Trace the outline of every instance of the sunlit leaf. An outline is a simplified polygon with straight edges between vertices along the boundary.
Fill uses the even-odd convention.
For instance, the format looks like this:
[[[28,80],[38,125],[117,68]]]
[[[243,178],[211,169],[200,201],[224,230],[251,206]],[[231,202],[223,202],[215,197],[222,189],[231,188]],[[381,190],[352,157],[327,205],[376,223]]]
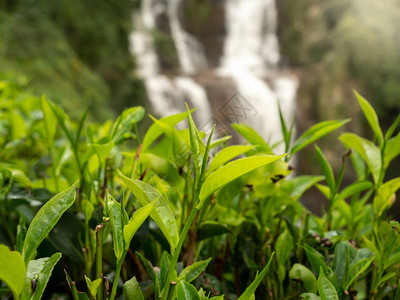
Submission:
[[[292,155],[299,151],[305,147],[326,135],[331,132],[339,128],[350,121],[350,118],[345,120],[336,120],[324,121],[317,124],[313,126],[303,133],[294,143],[291,149],[290,155]]]
[[[97,278],[96,280],[92,281],[85,275],[85,279],[89,292],[92,296],[94,298],[96,298],[98,288],[102,282],[102,278]]]
[[[381,145],[382,147],[383,141],[383,135],[381,129],[379,125],[378,118],[375,111],[368,101],[365,99],[355,91],[354,92],[365,116],[374,133],[376,138],[377,138],[379,145]]]
[[[48,101],[44,95],[41,99],[41,107],[43,114],[44,125],[45,129],[46,139],[49,145],[52,145],[53,140],[57,129],[57,119],[53,112],[53,111],[50,106]]]
[[[400,190],[400,177],[398,177],[387,182],[380,186],[376,193],[376,194],[373,201],[373,205],[375,217],[380,217],[386,208],[387,209],[394,202],[395,198],[395,193],[399,188]]]
[[[366,139],[362,138],[355,134],[351,133],[343,133],[339,138],[346,147],[346,148],[350,148],[358,152],[367,164],[373,176],[375,183],[378,182],[382,166],[381,161],[381,154],[379,148],[370,141]]]
[[[124,111],[118,118],[114,124],[112,130],[111,134],[111,138],[116,145],[121,144],[124,140],[126,135],[129,134],[132,129],[132,127],[144,117],[145,111],[143,107],[139,106],[135,107],[132,107]]]
[[[20,253],[16,251],[10,251],[8,247],[4,245],[0,245],[0,280],[6,283],[13,293],[16,298],[21,292],[24,286],[26,270],[24,261]]]
[[[172,251],[174,250],[179,240],[178,227],[174,215],[168,203],[156,189],[149,185],[141,181],[137,180],[132,180],[125,176],[118,170],[119,176],[129,189],[138,199],[143,206],[147,205],[156,200],[158,200],[156,203],[155,208],[150,214],[150,215],[160,228],[164,235],[167,239],[170,244]]]
[[[156,123],[153,123],[147,131],[144,137],[142,145],[142,150],[145,151],[149,148],[152,143],[157,140],[157,138],[163,134],[164,133],[163,129],[159,127]],[[187,112],[183,112],[181,113],[165,117],[158,120],[170,126],[173,126],[187,118]],[[191,113],[195,110],[190,110]]]
[[[129,249],[129,246],[132,239],[134,235],[139,228],[147,218],[150,214],[156,205],[157,199],[151,203],[135,211],[134,213],[127,224],[123,227],[123,233],[125,244],[125,249]]]
[[[239,123],[235,123],[237,124],[232,124],[232,127],[241,135],[251,144],[254,146],[257,146],[257,150],[261,151],[266,154],[274,154],[270,147],[265,141],[254,129],[249,126],[245,124]]]
[[[332,168],[330,165],[328,161],[320,149],[316,144],[315,147],[318,161],[325,177],[326,182],[332,192],[335,191],[336,185],[334,176]]]
[[[200,208],[205,200],[212,194],[230,182],[231,182],[241,176],[260,167],[276,161],[280,159],[287,154],[274,156],[270,155],[260,155],[248,157],[236,160],[231,162],[212,173],[207,177],[201,189],[199,199],[199,203],[197,207]]]
[[[289,277],[290,279],[300,281],[303,285],[305,290],[310,293],[314,293],[314,295],[317,291],[317,281],[313,272],[303,265],[297,263],[292,266],[292,267],[289,273]]]
[[[223,149],[216,154],[212,160],[210,164],[207,172],[210,173],[217,169],[221,166],[225,164],[225,163],[238,156],[249,151],[249,150],[254,149],[254,146],[240,145],[233,145],[235,146],[230,146]]]
[[[387,168],[392,160],[397,157],[400,153],[400,133],[399,133],[394,137],[392,138],[387,141],[386,146],[384,152],[384,167]]]

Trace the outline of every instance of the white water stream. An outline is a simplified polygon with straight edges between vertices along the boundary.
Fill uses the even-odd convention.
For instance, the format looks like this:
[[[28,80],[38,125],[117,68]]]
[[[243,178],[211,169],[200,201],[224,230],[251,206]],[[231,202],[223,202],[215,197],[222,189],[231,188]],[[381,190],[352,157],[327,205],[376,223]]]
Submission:
[[[277,26],[275,0],[225,0],[225,24],[226,34],[223,53],[218,71],[219,76],[232,78],[240,95],[248,103],[255,109],[256,115],[240,120],[255,128],[258,132],[272,144],[282,139],[277,102],[279,101],[286,119],[289,123],[294,114],[296,93],[298,81],[290,76],[280,75],[278,65],[280,58],[278,39],[276,33]],[[212,115],[212,111],[205,89],[193,80],[190,76],[195,74],[202,70],[207,68],[207,60],[203,47],[199,41],[184,30],[179,19],[181,0],[142,0],[141,11],[134,15],[135,31],[131,32],[130,41],[131,51],[135,56],[137,63],[137,72],[145,81],[149,100],[154,111],[158,115],[163,116],[184,111],[184,101],[190,102],[191,107],[196,107],[197,111],[194,117],[199,124],[203,124],[208,121]],[[176,49],[182,75],[176,76],[167,76],[162,73],[152,37],[152,32],[157,29],[156,19],[161,13],[168,17],[170,32]],[[275,150],[281,153],[282,146]]]
[[[137,73],[144,79],[150,103],[155,113],[160,116],[164,116],[184,111],[185,107],[184,102],[189,102],[191,107],[196,107],[198,112],[194,116],[195,120],[200,123],[207,122],[211,114],[211,110],[205,90],[188,76],[207,66],[204,51],[201,45],[197,40],[182,29],[179,19],[179,10],[180,0],[171,0],[166,3],[161,1],[153,0],[143,0],[142,3],[141,11],[133,16],[135,26],[135,30],[130,34],[130,46],[131,52],[135,55],[137,62]],[[156,17],[162,13],[166,13],[168,17],[172,36],[177,52],[180,64],[182,75],[177,77],[168,77],[161,73],[158,57],[155,48],[152,33],[156,29]]]
[[[276,9],[274,0],[226,0],[225,5],[226,16],[225,21],[227,32],[224,48],[224,53],[219,73],[223,76],[231,77],[235,81],[239,94],[255,108],[256,115],[241,121],[253,127],[272,145],[282,139],[278,109],[279,100],[285,118],[289,123],[294,114],[296,93],[298,83],[296,79],[276,75],[280,58],[278,39],[276,33]],[[283,150],[283,145],[277,148],[278,153]],[[267,84],[266,77],[270,78],[271,83]]]

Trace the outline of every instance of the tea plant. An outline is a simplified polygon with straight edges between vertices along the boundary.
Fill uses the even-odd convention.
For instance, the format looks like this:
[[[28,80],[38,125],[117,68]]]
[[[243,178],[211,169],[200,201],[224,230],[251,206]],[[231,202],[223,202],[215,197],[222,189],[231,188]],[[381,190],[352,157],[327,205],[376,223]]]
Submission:
[[[255,131],[245,124],[231,124],[247,143],[241,145],[227,145],[228,137],[216,138],[197,129],[192,117],[193,110],[159,119],[149,116],[154,122],[142,136],[137,125],[146,116],[143,107],[133,107],[126,110],[113,122],[85,125],[89,107],[78,122],[71,121],[63,110],[47,99],[24,94],[9,82],[2,82],[0,93],[0,202],[0,273],[2,297],[19,299],[66,298],[65,289],[73,299],[267,299],[391,299],[400,297],[398,270],[400,263],[400,226],[396,221],[388,223],[387,211],[394,204],[396,191],[400,188],[400,178],[387,180],[386,169],[400,153],[399,116],[384,135],[374,111],[367,100],[355,94],[374,136],[372,141],[351,133],[342,133],[339,138],[347,150],[342,157],[339,172],[335,174],[322,149],[315,145],[315,156],[323,175],[295,175],[290,164],[295,154],[326,135],[343,126],[351,120],[330,120],[315,125],[294,140],[293,124],[288,126],[280,115],[285,153],[279,154]],[[298,201],[309,188],[317,188],[330,204],[321,216],[313,214]],[[344,186],[343,179],[350,161],[356,175],[355,181]],[[176,124],[187,120],[188,129],[177,129]]]

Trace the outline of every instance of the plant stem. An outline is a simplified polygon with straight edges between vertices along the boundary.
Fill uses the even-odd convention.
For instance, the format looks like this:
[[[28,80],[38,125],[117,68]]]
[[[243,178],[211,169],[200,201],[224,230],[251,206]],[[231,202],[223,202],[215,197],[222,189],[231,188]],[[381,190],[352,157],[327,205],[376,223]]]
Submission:
[[[118,261],[116,270],[112,287],[110,298],[110,300],[114,300],[116,295],[116,291],[118,284],[119,279],[121,271],[124,261],[125,257],[127,253],[127,250],[124,250],[124,251],[119,261]]]
[[[102,252],[103,236],[103,232],[105,224],[103,222],[102,224],[97,226],[96,229],[96,247],[97,245],[96,254],[96,278],[102,278],[103,280],[102,261]],[[98,300],[102,300],[103,298],[103,281],[98,288],[97,297]]]
[[[171,282],[176,266],[180,253],[182,246],[185,240],[191,225],[198,211],[199,210],[195,207],[194,207],[191,212],[187,221],[182,231],[176,248],[174,251],[173,256],[170,262],[166,281],[165,282],[165,286],[163,287],[162,296],[162,300],[166,300],[168,299]]]

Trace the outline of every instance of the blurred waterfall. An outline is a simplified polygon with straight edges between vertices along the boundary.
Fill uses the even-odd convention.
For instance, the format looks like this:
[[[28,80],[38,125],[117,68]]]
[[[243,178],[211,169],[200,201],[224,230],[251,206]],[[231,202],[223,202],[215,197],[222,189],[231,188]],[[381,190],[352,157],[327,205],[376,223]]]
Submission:
[[[130,37],[131,52],[135,55],[138,73],[145,81],[149,100],[154,112],[159,116],[163,116],[184,111],[184,102],[188,101],[191,107],[196,107],[195,119],[200,127],[208,122],[213,122],[213,111],[221,114],[218,116],[214,115],[214,121],[225,120],[228,113],[223,110],[232,95],[238,92],[241,100],[253,108],[253,115],[243,114],[240,119],[240,113],[235,115],[235,122],[243,122],[255,128],[272,145],[282,139],[278,109],[278,100],[282,108],[285,119],[289,124],[294,115],[296,93],[298,83],[296,77],[284,73],[279,66],[280,56],[278,40],[276,32],[277,24],[275,0],[229,0],[213,2],[207,5],[217,5],[223,3],[222,10],[225,22],[219,32],[223,32],[218,64],[208,65],[212,58],[206,56],[204,47],[196,37],[184,29],[186,24],[181,19],[186,0],[142,0],[141,9],[133,16],[134,30]],[[163,70],[155,45],[155,33],[162,29],[163,34],[169,35],[175,49],[178,63],[177,69]],[[283,145],[276,147],[277,152],[283,151]],[[213,20],[218,22],[221,18],[218,14]],[[214,92],[219,89],[225,89],[224,93]],[[211,33],[215,27],[210,25]]]
[[[280,120],[277,103],[280,102],[285,119],[289,122],[294,115],[296,94],[298,83],[296,79],[286,76],[278,75],[278,64],[280,59],[279,46],[276,31],[277,26],[275,0],[225,0],[225,20],[227,35],[225,40],[223,56],[219,72],[223,76],[232,77],[241,96],[254,107],[255,115],[242,121],[253,127],[272,145],[282,139]],[[278,152],[283,151],[283,145],[277,148]],[[268,84],[266,78],[272,83]]]
[[[131,52],[135,55],[137,62],[137,73],[144,79],[150,103],[155,113],[160,116],[165,116],[184,111],[185,107],[184,102],[188,102],[191,107],[196,107],[197,111],[194,115],[195,120],[202,125],[207,122],[211,114],[211,110],[208,98],[204,88],[199,85],[191,78],[184,75],[190,75],[207,66],[202,46],[197,40],[182,29],[179,19],[179,14],[180,0],[171,0],[167,2],[154,0],[143,0],[140,12],[134,14],[133,19],[135,25],[135,29],[130,36],[130,44]],[[182,76],[166,76],[161,73],[158,56],[156,52],[152,35],[156,29],[156,19],[158,15],[165,12],[168,17],[171,32],[175,47],[176,47]]]

